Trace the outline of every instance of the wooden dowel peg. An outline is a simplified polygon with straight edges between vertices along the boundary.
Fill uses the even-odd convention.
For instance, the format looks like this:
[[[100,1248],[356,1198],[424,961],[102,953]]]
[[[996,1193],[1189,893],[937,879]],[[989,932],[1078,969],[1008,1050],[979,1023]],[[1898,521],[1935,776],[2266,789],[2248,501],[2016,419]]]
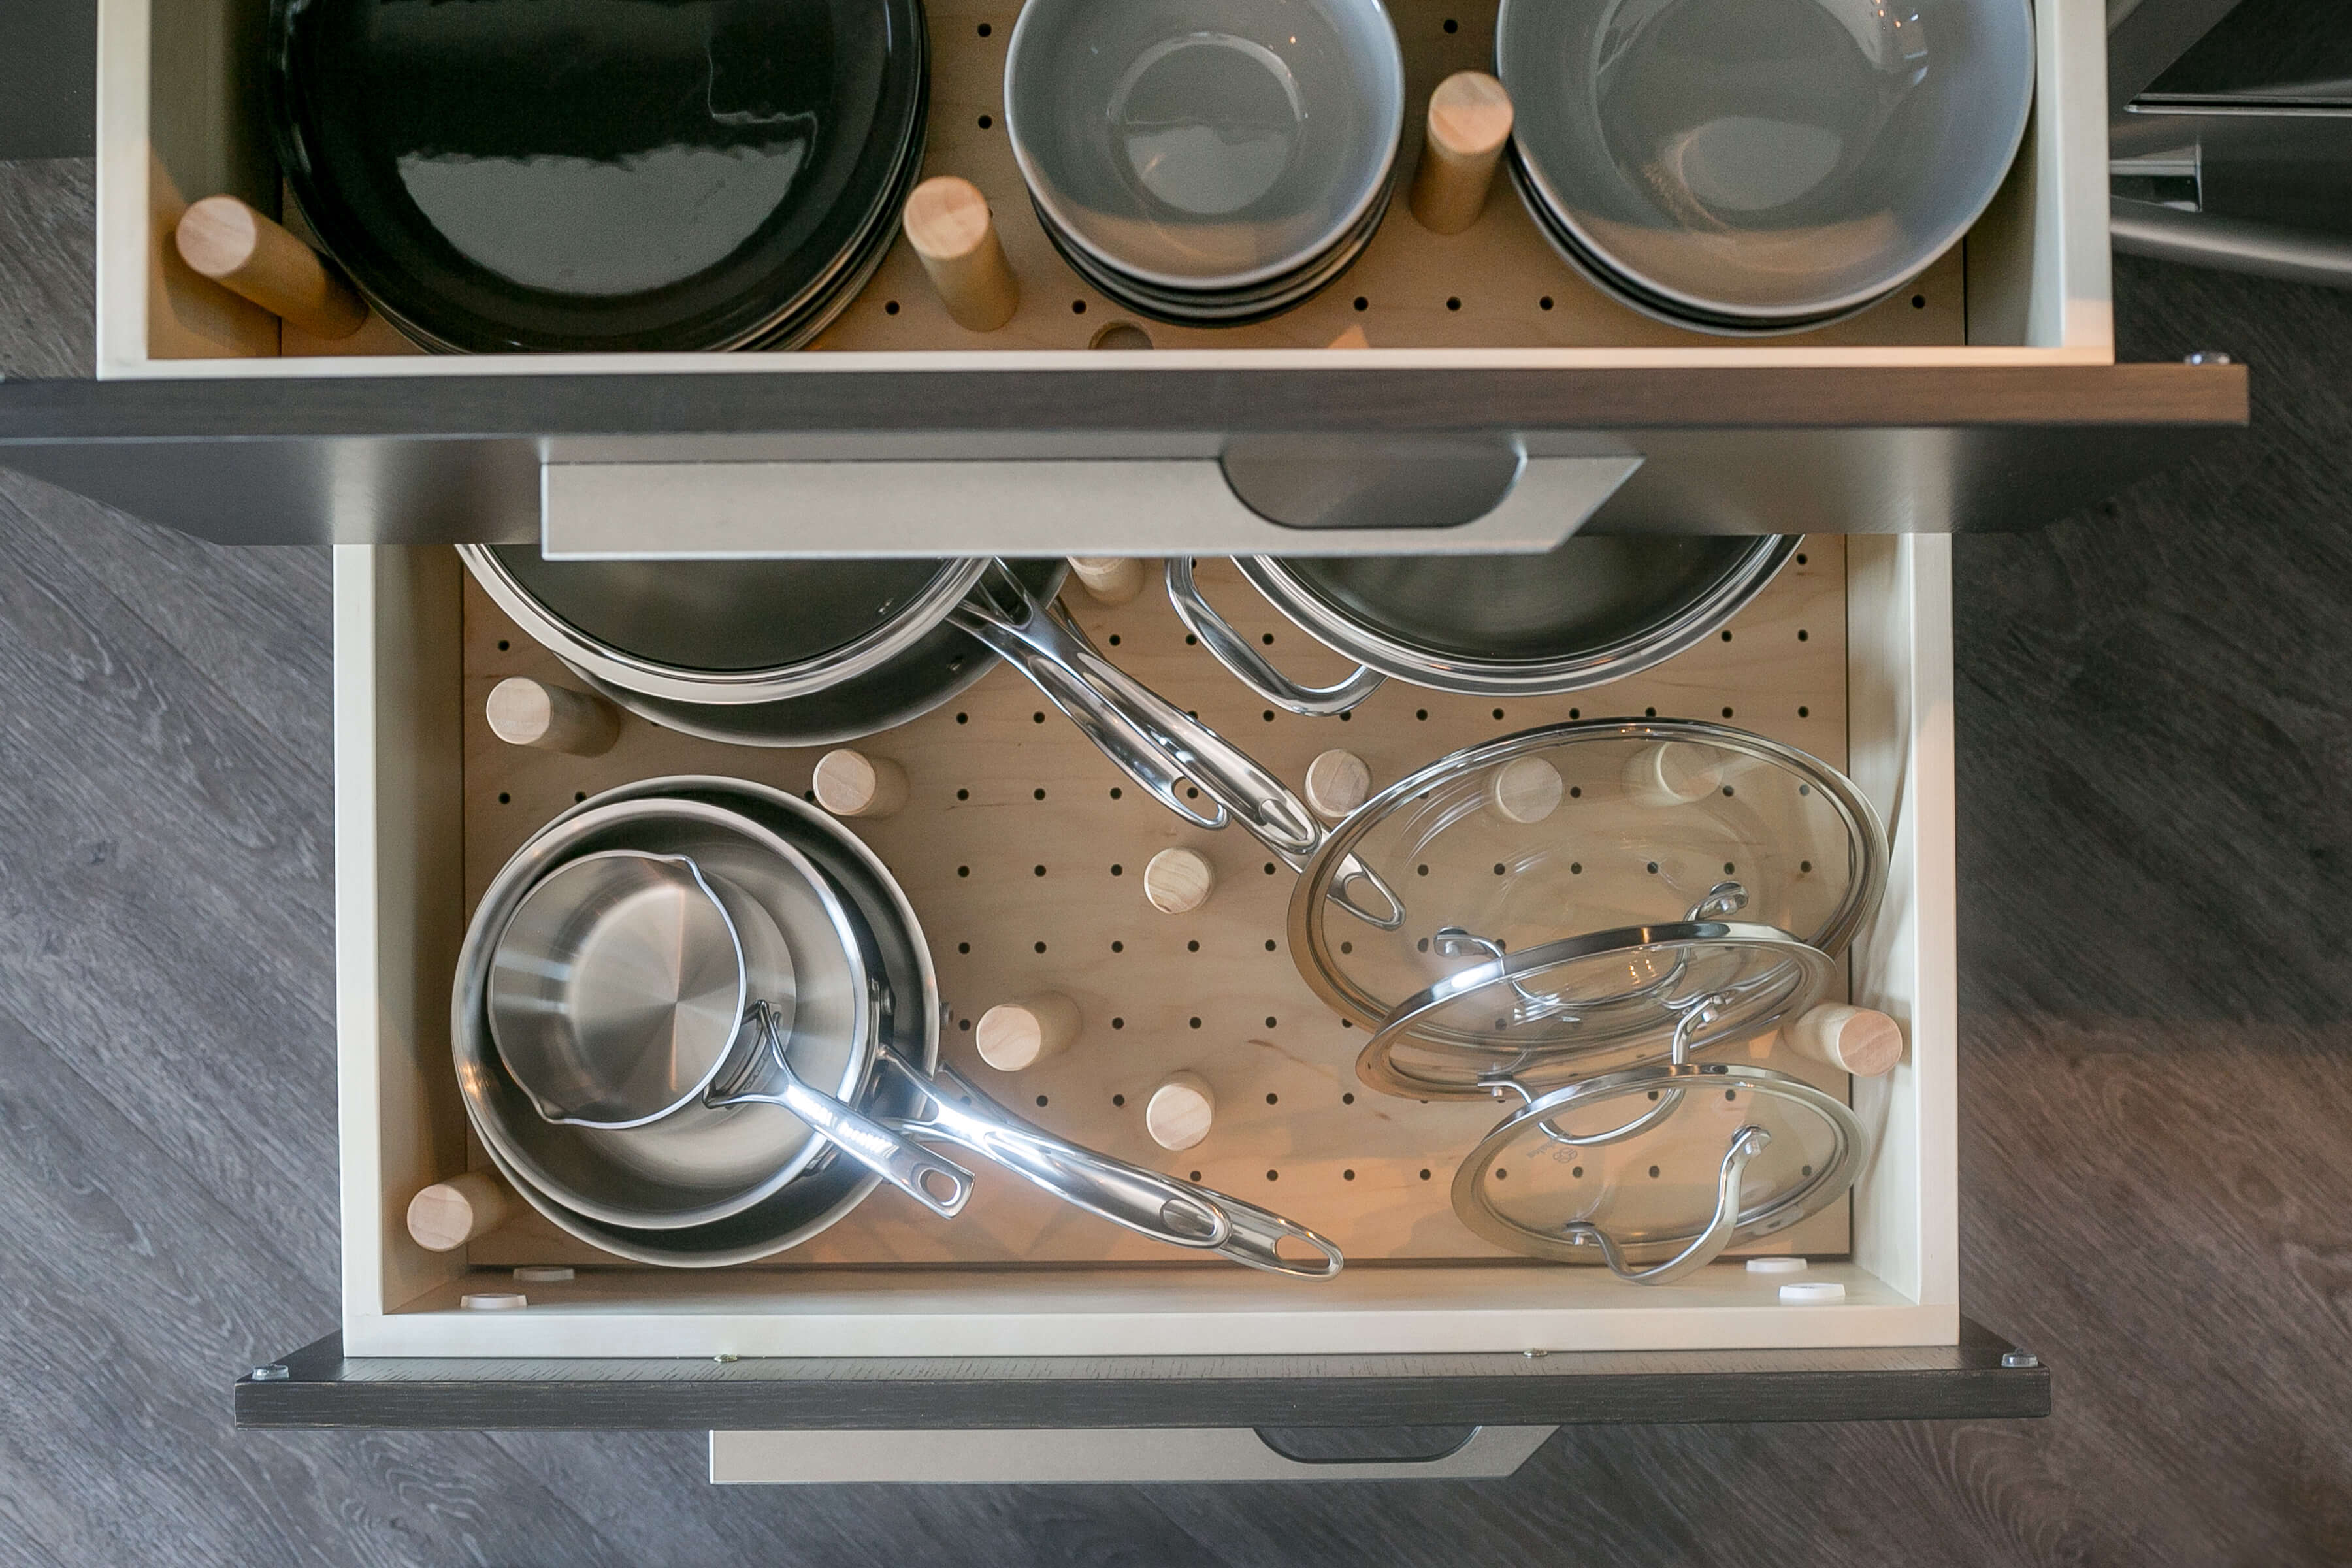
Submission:
[[[1146,575],[1144,561],[1137,558],[1072,557],[1069,565],[1087,593],[1095,600],[1105,605],[1123,605],[1135,599],[1143,588]]]
[[[314,336],[337,340],[355,333],[369,317],[368,306],[339,270],[295,235],[235,196],[215,195],[195,202],[182,214],[174,235],[180,256],[197,271]]]
[[[1797,1054],[1859,1077],[1876,1077],[1891,1071],[1900,1060],[1905,1047],[1899,1025],[1884,1012],[1841,1004],[1822,1004],[1809,1010],[1784,1032],[1786,1039]]]
[[[1172,1152],[1194,1147],[1206,1138],[1213,1121],[1214,1097],[1208,1084],[1194,1073],[1178,1070],[1162,1082],[1149,1098],[1145,1110],[1146,1130],[1157,1144]]]
[[[1339,749],[1324,751],[1310,763],[1304,780],[1307,803],[1316,812],[1329,820],[1338,821],[1363,804],[1370,793],[1370,773],[1367,763],[1355,753]]]
[[[1427,113],[1425,142],[1409,195],[1411,211],[1424,228],[1442,235],[1458,234],[1474,225],[1484,208],[1501,152],[1511,132],[1514,113],[1508,94],[1497,79],[1483,73],[1465,70],[1444,79],[1432,95]]]
[[[1194,849],[1172,847],[1156,853],[1146,866],[1142,881],[1147,899],[1154,907],[1171,915],[1193,911],[1206,902],[1214,886],[1214,874],[1210,862]]]
[[[880,818],[893,815],[905,805],[908,795],[908,779],[900,765],[891,760],[845,748],[827,752],[815,764],[812,786],[819,805],[836,816]]]
[[[1500,766],[1488,777],[1487,793],[1489,805],[1506,820],[1521,824],[1536,824],[1547,819],[1557,808],[1564,793],[1564,784],[1557,769],[1541,757],[1522,757]]]
[[[583,756],[598,755],[609,750],[620,735],[621,719],[617,708],[599,696],[516,676],[500,681],[491,691],[486,703],[486,718],[495,736],[509,744]]]
[[[903,215],[904,232],[940,296],[951,318],[970,331],[989,331],[1003,326],[1017,310],[1020,289],[998,238],[984,195],[969,180],[943,174],[922,182],[909,195]]]
[[[1066,997],[1055,993],[1039,993],[992,1006],[975,1024],[975,1046],[983,1061],[1001,1071],[1018,1072],[1067,1049],[1079,1034],[1081,1020],[1077,1006]]]
[[[1644,805],[1664,806],[1685,805],[1714,793],[1722,784],[1723,753],[1711,747],[1666,741],[1641,749],[1626,764],[1623,781],[1634,799]]]
[[[514,1200],[503,1185],[484,1173],[467,1173],[418,1190],[406,1210],[406,1227],[416,1244],[432,1252],[449,1252],[498,1228],[513,1211]]]
[[[1326,345],[1329,349],[1357,350],[1369,349],[1370,345],[1363,328],[1357,324],[1350,324]]]

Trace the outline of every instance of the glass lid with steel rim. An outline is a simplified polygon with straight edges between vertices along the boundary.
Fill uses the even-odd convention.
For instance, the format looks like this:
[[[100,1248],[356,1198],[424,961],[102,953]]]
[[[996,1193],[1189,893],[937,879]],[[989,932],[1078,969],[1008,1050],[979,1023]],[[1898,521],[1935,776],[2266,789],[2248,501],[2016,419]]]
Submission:
[[[1547,1082],[1591,1069],[1593,1057],[1614,1050],[1685,1058],[1692,1051],[1759,1036],[1817,1000],[1834,973],[1833,959],[1772,927],[1712,916],[1738,906],[1739,892],[1727,883],[1690,920],[1566,938],[1513,953],[1488,938],[1451,927],[1438,932],[1432,947],[1442,957],[1478,961],[1398,1004],[1358,1057],[1359,1078],[1382,1092],[1420,1099],[1485,1098],[1497,1082]]]
[[[1608,721],[1555,726],[1497,739],[1441,759],[1374,796],[1336,828],[1305,869],[1290,901],[1288,931],[1294,963],[1318,995],[1359,1026],[1378,1031],[1408,999],[1456,975],[1475,951],[1444,951],[1448,928],[1482,938],[1512,955],[1596,933],[1737,917],[1834,959],[1878,907],[1888,855],[1879,817],[1850,779],[1804,752],[1726,725],[1683,720]],[[1387,931],[1333,905],[1331,896],[1360,864],[1400,898],[1405,919]],[[1462,1037],[1466,1013],[1448,1008],[1435,1038]],[[1488,1043],[1515,1050],[1524,1025]]]
[[[1727,1247],[1779,1232],[1827,1207],[1851,1187],[1866,1160],[1868,1138],[1859,1121],[1839,1097],[1788,1075],[1748,1064],[1657,1063],[1583,1079],[1536,1096],[1494,1128],[1456,1168],[1452,1204],[1467,1228],[1495,1244],[1547,1259],[1604,1264],[1631,1283],[1664,1284],[1710,1261]]]

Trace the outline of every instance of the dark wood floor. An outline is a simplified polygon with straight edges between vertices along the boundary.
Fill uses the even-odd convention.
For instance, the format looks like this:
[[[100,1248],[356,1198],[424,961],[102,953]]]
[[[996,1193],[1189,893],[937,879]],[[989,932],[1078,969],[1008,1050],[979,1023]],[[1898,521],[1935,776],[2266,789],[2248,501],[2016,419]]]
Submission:
[[[2257,432],[2235,449],[2032,537],[1965,539],[1958,547],[1963,1021],[1963,1281],[1968,1310],[2055,1365],[2057,1415],[2033,1424],[1580,1430],[1561,1435],[1509,1481],[1447,1486],[717,1490],[703,1484],[701,1443],[688,1436],[236,1434],[228,1424],[231,1375],[329,1329],[336,1320],[328,566],[320,552],[213,549],[0,474],[0,1559],[11,1563],[2283,1563],[2352,1559],[2352,296],[2120,264],[2127,357],[2227,349],[2256,365]],[[85,374],[89,358],[90,166],[0,163],[0,372]]]

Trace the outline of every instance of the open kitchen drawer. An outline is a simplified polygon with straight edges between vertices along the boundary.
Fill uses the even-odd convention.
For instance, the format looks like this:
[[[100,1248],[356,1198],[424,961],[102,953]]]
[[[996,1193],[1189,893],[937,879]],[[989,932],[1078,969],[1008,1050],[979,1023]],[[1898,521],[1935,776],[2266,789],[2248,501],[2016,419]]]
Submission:
[[[101,0],[98,382],[0,385],[0,460],[160,522],[231,542],[523,540],[574,553],[1199,553],[1536,549],[1589,522],[1604,531],[1933,531],[2029,525],[2064,513],[2248,416],[2243,366],[2114,363],[2108,273],[2105,9],[2099,0],[2042,0],[2034,120],[2006,188],[1962,243],[1897,295],[1855,320],[1799,338],[1734,342],[1666,328],[1607,302],[1551,254],[1507,187],[1465,235],[1429,235],[1400,205],[1340,285],[1272,322],[1213,331],[1149,327],[1154,348],[1090,348],[1120,316],[1054,257],[1030,212],[997,117],[1003,52],[1018,0],[939,0],[929,7],[936,69],[927,172],[965,174],[989,194],[1024,290],[1021,314],[992,334],[950,322],[902,241],[847,310],[807,353],[593,357],[417,355],[379,321],[341,344],[310,340],[186,269],[170,237],[189,201],[220,190],[282,209],[258,99],[261,0]],[[1418,157],[1420,105],[1439,76],[1488,59],[1494,0],[1395,0],[1412,100],[1402,158]],[[1327,347],[1354,328],[1369,347]]]
[[[1895,1074],[1851,1086],[1877,1148],[1807,1275],[1844,1286],[1843,1301],[1786,1304],[1778,1276],[1724,1261],[1654,1290],[1624,1286],[1606,1272],[1456,1247],[1407,1259],[1356,1247],[1338,1279],[1312,1283],[1141,1252],[1030,1251],[887,1264],[809,1244],[760,1266],[708,1271],[646,1268],[491,1237],[444,1255],[415,1247],[402,1223],[408,1196],[467,1158],[447,1038],[449,981],[474,883],[544,811],[574,799],[573,780],[534,752],[509,765],[470,731],[486,682],[539,651],[483,625],[454,552],[439,547],[344,547],[336,567],[337,858],[344,1310],[340,1333],[238,1384],[238,1420],[248,1425],[540,1426],[866,1429],[959,1426],[1183,1428],[1181,1474],[1289,1464],[1202,1429],[2043,1415],[2047,1373],[1962,1322],[1958,1291],[1955,894],[1948,540],[1933,536],[1818,537],[1772,591],[1795,618],[1761,607],[1664,672],[1706,658],[1726,681],[1802,658],[1822,705],[1742,717],[1844,762],[1888,823],[1893,861],[1885,903],[1849,952],[1850,996],[1900,1021],[1909,1047]],[[1300,720],[1291,740],[1196,648],[1160,599],[1125,607],[1123,658],[1166,658],[1149,675],[1200,671],[1198,691],[1167,688],[1213,721],[1249,721],[1261,745],[1333,745],[1338,720]],[[1350,1044],[1282,1086],[1291,1102],[1250,1124],[1284,1156],[1283,1205],[1314,1226],[1381,1183],[1305,1159],[1300,1085],[1353,1090]],[[1444,700],[1486,724],[1488,702],[1399,688],[1357,711],[1349,742],[1433,747]],[[948,737],[1005,755],[1045,744],[1016,680],[997,671],[1012,744],[988,741],[990,681],[938,718]],[[1675,711],[1729,691],[1656,672],[1573,696],[1585,712]],[[898,869],[944,953],[961,868],[933,894],[882,824],[862,832]],[[1076,805],[1033,805],[1022,787],[984,831],[1094,835]],[[525,1310],[464,1310],[466,1291],[514,1290],[512,1265],[578,1261],[576,1279],[530,1287]],[[727,1474],[807,1473],[815,1458],[778,1436],[726,1458]],[[1229,908],[1280,910],[1287,885],[1244,874]],[[1089,1041],[1097,1062],[1153,1049],[1133,1028]],[[1456,1467],[1526,1454],[1498,1436],[1454,1453]],[[1130,801],[1128,833],[1175,832],[1173,817]],[[1118,776],[1074,737],[1089,797]],[[502,808],[523,814],[498,844],[467,844]],[[1500,730],[1553,716],[1532,702],[1491,713]],[[1076,1476],[1081,1460],[1048,1444],[1037,1473]],[[1101,1479],[1148,1461],[1088,1448]],[[646,756],[625,741],[606,768],[641,776]],[[753,771],[778,755],[698,742]],[[1015,894],[1034,906],[1027,858],[1016,843]],[[1406,1131],[1434,1125],[1444,1105],[1394,1117]],[[1300,995],[1300,1026],[1341,1033]],[[865,1464],[836,1445],[825,1475]],[[666,763],[683,742],[644,728]],[[1118,1233],[1081,1218],[1082,1241]],[[952,1002],[958,960],[941,959]]]

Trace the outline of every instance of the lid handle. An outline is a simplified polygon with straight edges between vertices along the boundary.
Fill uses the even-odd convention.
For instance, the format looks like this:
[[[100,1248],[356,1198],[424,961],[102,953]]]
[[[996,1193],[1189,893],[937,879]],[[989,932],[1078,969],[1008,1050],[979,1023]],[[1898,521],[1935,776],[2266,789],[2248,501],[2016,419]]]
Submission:
[[[1748,1162],[1771,1142],[1771,1135],[1762,1128],[1749,1123],[1736,1131],[1720,1169],[1717,1210],[1706,1227],[1673,1258],[1647,1269],[1632,1269],[1614,1238],[1587,1221],[1571,1222],[1563,1228],[1572,1244],[1598,1245],[1610,1268],[1622,1279],[1633,1284],[1654,1285],[1665,1283],[1714,1260],[1728,1244],[1738,1226],[1744,1171]]]

